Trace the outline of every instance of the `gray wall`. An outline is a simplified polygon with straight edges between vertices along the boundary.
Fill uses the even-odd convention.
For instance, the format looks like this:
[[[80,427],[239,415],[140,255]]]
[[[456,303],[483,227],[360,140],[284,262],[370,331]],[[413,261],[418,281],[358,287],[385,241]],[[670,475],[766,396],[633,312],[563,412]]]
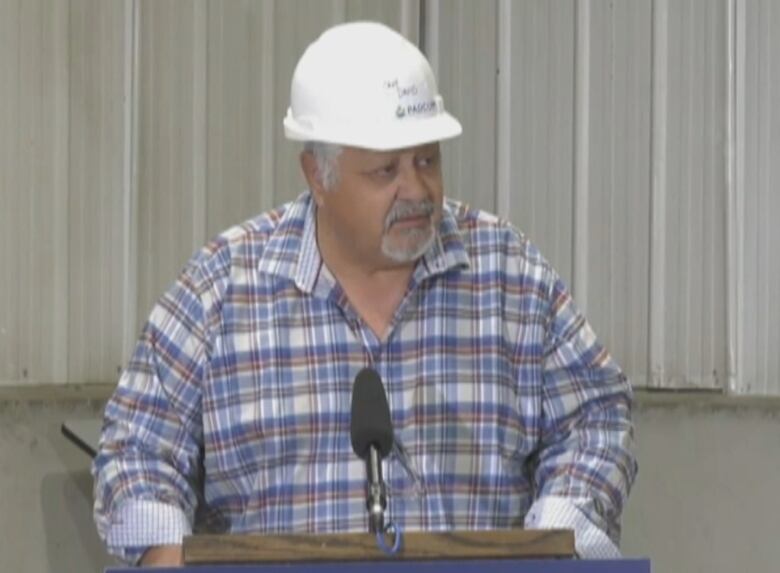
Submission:
[[[91,516],[92,484],[88,457],[64,438],[59,431],[62,420],[94,417],[101,408],[103,401],[92,402],[76,399],[65,401],[32,401],[0,400],[0,571],[24,573],[77,573],[97,572],[110,562],[97,535]]]
[[[627,555],[651,555],[654,573],[731,573],[742,571],[769,573],[780,570],[780,497],[778,490],[780,471],[780,406],[778,402],[754,402],[749,405],[694,395],[687,399],[663,398],[654,403],[642,398],[636,416],[636,425],[640,473],[625,515],[622,548]]]
[[[780,404],[756,401],[746,403],[698,396],[690,398],[641,396],[635,413],[640,475],[624,515],[623,551],[627,556],[651,556],[654,573],[731,573],[742,570],[757,573],[777,571],[780,560],[780,497],[777,493],[780,466]],[[91,520],[91,484],[87,456],[59,435],[61,420],[93,416],[99,411],[102,401],[71,398],[64,401],[36,401],[0,400],[0,570],[24,573],[99,572],[108,562],[100,545]]]
[[[175,0],[0,0],[0,267],[9,271],[0,275],[0,384],[77,383],[110,381],[127,358],[140,325],[155,300],[196,248],[218,231],[298,194],[302,187],[295,145],[285,141],[280,123],[287,107],[290,73],[303,48],[330,23],[365,18],[378,19],[402,30],[430,55],[447,107],[463,121],[464,136],[444,146],[446,192],[514,221],[537,244],[566,280],[602,339],[639,386],[715,388],[735,393],[780,394],[780,305],[780,260],[772,248],[777,241],[780,117],[773,109],[780,87],[777,26],[780,8],[773,0],[481,0],[236,0],[231,2]]]

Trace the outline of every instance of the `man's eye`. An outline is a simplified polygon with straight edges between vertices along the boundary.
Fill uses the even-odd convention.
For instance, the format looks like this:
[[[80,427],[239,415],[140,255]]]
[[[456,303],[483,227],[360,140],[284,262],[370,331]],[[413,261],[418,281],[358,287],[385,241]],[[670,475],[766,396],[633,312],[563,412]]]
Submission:
[[[421,157],[417,159],[417,163],[418,167],[423,167],[421,168],[429,167],[435,165],[438,159],[438,155],[431,155],[429,156]]]
[[[392,163],[387,165],[383,166],[376,169],[373,172],[375,176],[385,178],[394,176],[395,172],[395,167]]]

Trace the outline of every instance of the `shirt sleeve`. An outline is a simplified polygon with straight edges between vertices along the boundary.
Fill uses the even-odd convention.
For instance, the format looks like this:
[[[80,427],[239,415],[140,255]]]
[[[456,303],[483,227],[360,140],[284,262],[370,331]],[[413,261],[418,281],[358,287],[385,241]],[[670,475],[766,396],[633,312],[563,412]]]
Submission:
[[[586,498],[571,498],[547,495],[536,500],[526,515],[524,523],[524,527],[528,529],[569,529],[573,531],[575,536],[575,550],[578,556],[588,559],[614,559],[622,557],[620,551],[615,543],[604,531],[589,520],[588,516],[593,510],[593,501]]]
[[[596,339],[591,328],[577,308],[564,284],[557,276],[553,278],[549,298],[549,319],[544,350],[541,437],[535,474],[537,498],[525,519],[528,527],[574,529],[577,551],[581,557],[619,557],[620,515],[637,470],[633,447],[633,427],[631,417],[632,392],[628,381],[618,366]]]
[[[131,359],[105,409],[103,432],[93,466],[95,502],[94,515],[98,531],[111,553],[126,562],[135,563],[146,549],[156,545],[178,543],[191,531],[197,501],[200,449],[202,438],[200,385],[204,370],[207,337],[201,302],[185,273],[155,306],[135,348]]]

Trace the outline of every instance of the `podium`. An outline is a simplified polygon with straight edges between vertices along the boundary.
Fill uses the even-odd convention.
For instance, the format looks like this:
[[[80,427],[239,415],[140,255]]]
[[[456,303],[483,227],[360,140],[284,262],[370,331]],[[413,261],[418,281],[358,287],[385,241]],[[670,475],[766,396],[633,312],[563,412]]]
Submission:
[[[648,559],[581,560],[574,558],[574,535],[570,530],[497,530],[490,531],[416,532],[404,533],[401,549],[395,555],[388,555],[378,548],[375,536],[369,533],[309,535],[301,534],[279,535],[198,535],[185,538],[183,549],[186,566],[154,569],[156,573],[355,573],[367,571],[376,573],[651,573]],[[138,569],[108,568],[105,573],[132,573]]]

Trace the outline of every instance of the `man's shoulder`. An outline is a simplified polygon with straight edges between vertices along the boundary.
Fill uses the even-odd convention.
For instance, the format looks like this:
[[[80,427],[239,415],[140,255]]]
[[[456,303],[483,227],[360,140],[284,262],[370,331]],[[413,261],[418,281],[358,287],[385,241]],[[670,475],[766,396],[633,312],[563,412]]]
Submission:
[[[229,274],[232,267],[257,268],[272,239],[287,246],[291,239],[295,240],[299,239],[303,231],[307,210],[309,206],[309,198],[307,194],[303,194],[296,199],[248,219],[221,232],[206,243],[191,259],[187,266],[209,282],[216,277]]]
[[[457,225],[458,234],[471,258],[486,256],[494,254],[501,254],[506,257],[518,258],[529,264],[535,265],[548,266],[548,264],[536,246],[526,237],[524,233],[510,222],[490,212],[472,207],[466,203],[455,199],[446,198],[445,207]]]
[[[300,197],[295,200],[285,203],[231,227],[216,235],[204,248],[207,252],[216,251],[227,248],[232,249],[246,247],[263,248],[272,236],[280,232],[296,233],[303,229],[308,202],[306,197]]]

